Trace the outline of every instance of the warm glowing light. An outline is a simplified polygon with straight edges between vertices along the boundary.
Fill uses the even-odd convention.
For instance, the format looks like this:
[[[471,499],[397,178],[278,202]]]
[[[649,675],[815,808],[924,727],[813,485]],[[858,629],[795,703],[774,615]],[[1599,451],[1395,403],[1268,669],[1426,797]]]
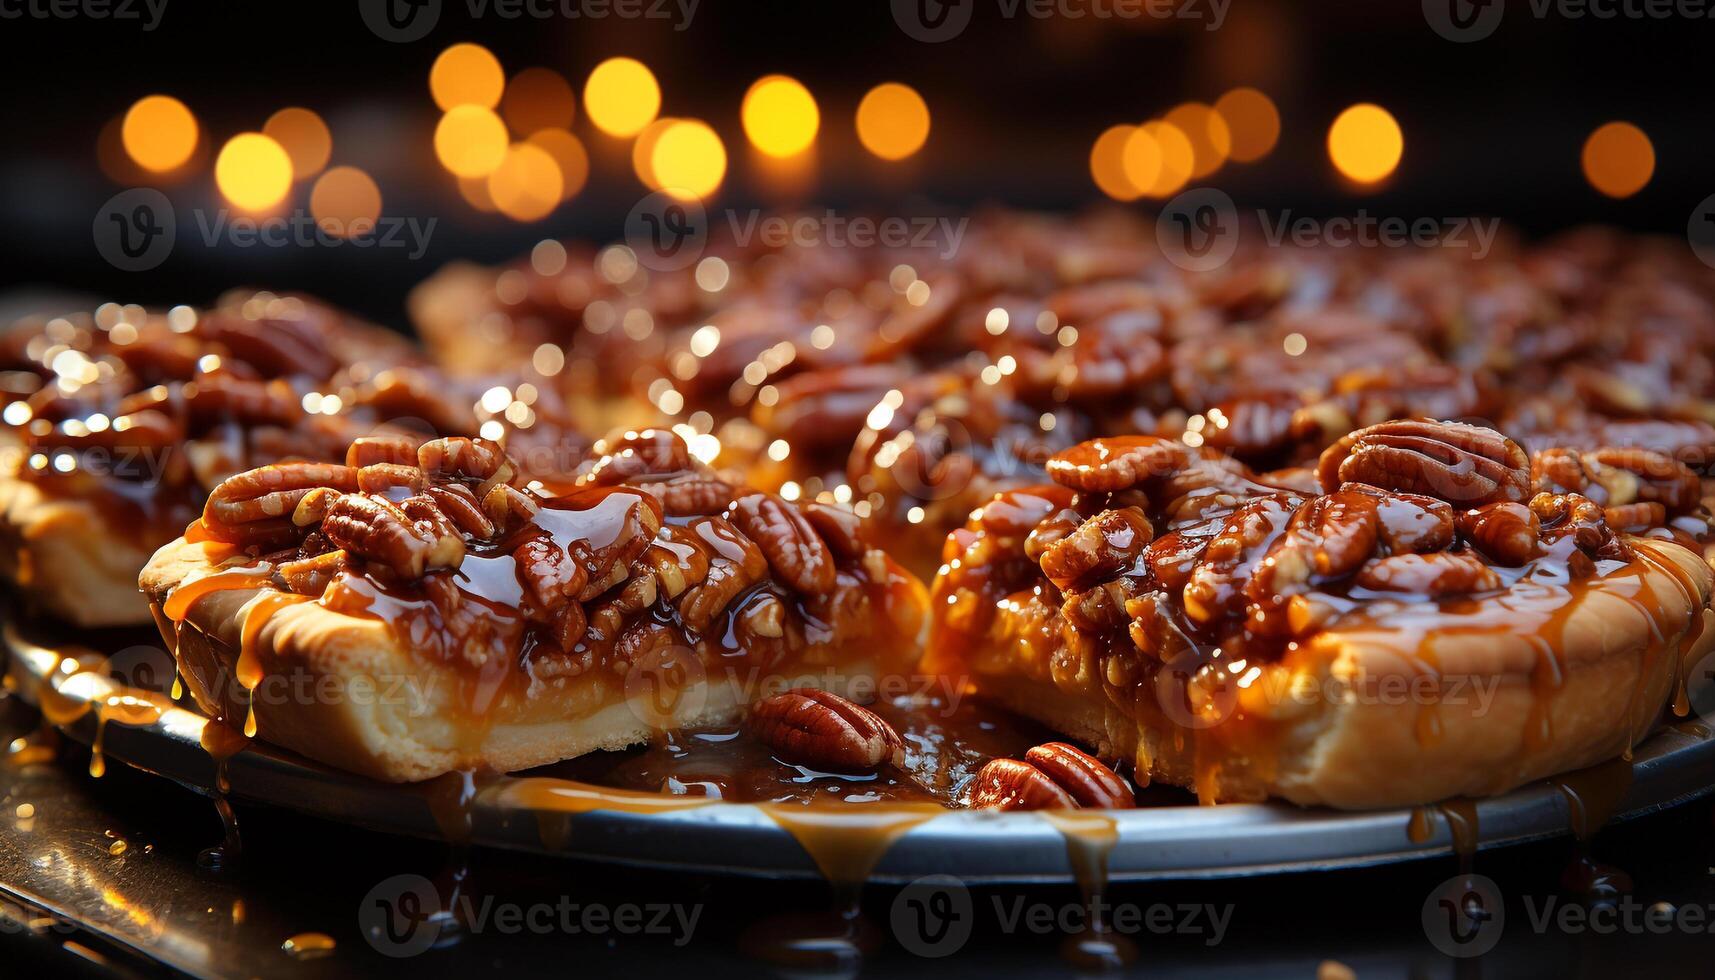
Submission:
[[[502,214],[519,221],[534,221],[546,216],[562,201],[563,179],[555,159],[547,150],[533,143],[521,142],[509,147],[502,164],[488,176],[488,189],[495,206]]]
[[[552,156],[560,172],[562,184],[561,201],[570,200],[584,187],[589,173],[589,159],[583,144],[575,135],[564,129],[549,128],[539,130],[529,136],[526,142],[539,146]]]
[[[1128,159],[1136,155],[1134,144],[1145,138],[1152,140],[1158,149],[1160,157],[1160,168],[1154,181],[1147,184],[1137,183],[1142,173],[1133,173],[1133,168],[1128,161],[1128,177],[1143,188],[1145,194],[1157,197],[1170,196],[1182,188],[1191,177],[1195,163],[1195,152],[1190,138],[1177,126],[1160,120],[1153,120],[1143,124],[1127,143]]]
[[[169,171],[185,163],[195,150],[198,138],[198,126],[190,110],[180,100],[164,95],[151,95],[139,100],[126,114],[122,126],[122,142],[129,156],[140,166],[154,172]]]
[[[490,195],[486,177],[458,177],[457,184],[461,195],[470,206],[483,213],[497,213],[498,209]]]
[[[435,103],[443,110],[450,110],[458,106],[473,105],[492,110],[499,102],[506,82],[499,61],[485,47],[470,43],[458,43],[448,48],[437,57],[430,71],[430,87]]]
[[[523,138],[547,128],[570,129],[575,113],[576,97],[567,81],[558,72],[545,68],[527,68],[517,74],[507,83],[501,103],[501,115],[512,132]]]
[[[1653,175],[1655,156],[1652,143],[1643,131],[1629,122],[1613,121],[1598,127],[1585,142],[1582,152],[1582,170],[1593,188],[1610,197],[1623,198],[1635,194],[1647,184]]]
[[[602,62],[591,73],[584,90],[585,109],[593,124],[607,134],[618,137],[629,137],[639,132],[655,118],[660,109],[661,93],[655,77],[645,65],[634,59],[617,56]]]
[[[1280,133],[1280,119],[1276,107],[1267,95],[1253,88],[1241,87],[1229,91],[1216,101],[1214,109],[1224,120],[1231,133],[1230,159],[1236,162],[1246,163],[1261,159],[1274,149]]]
[[[232,203],[243,210],[262,211],[271,208],[283,200],[289,191],[293,178],[292,163],[285,150],[273,139],[260,133],[242,133],[232,138],[222,148],[215,162],[215,178],[220,191]]]
[[[1131,189],[1133,198],[1149,192],[1160,182],[1163,164],[1163,154],[1161,145],[1151,132],[1140,126],[1113,127],[1109,132],[1123,131],[1119,138],[1119,178]]]
[[[1224,118],[1208,105],[1197,102],[1187,102],[1176,107],[1163,117],[1166,123],[1179,129],[1189,140],[1193,153],[1193,162],[1190,174],[1191,179],[1206,177],[1220,168],[1229,157],[1232,145],[1231,132]]]
[[[332,236],[349,237],[371,233],[381,212],[381,194],[374,180],[362,170],[351,166],[339,166],[329,170],[318,178],[312,189],[310,200],[311,211],[321,229]]]
[[[631,156],[634,171],[642,183],[652,190],[659,190],[661,185],[654,172],[653,165],[653,155],[656,144],[662,134],[680,120],[673,117],[662,117],[651,122],[638,134],[632,145]]]
[[[277,112],[268,119],[263,128],[263,133],[278,142],[291,160],[295,179],[304,180],[322,171],[327,165],[332,149],[331,135],[324,121],[314,112],[305,108],[290,107]]]
[[[819,127],[819,112],[812,94],[795,79],[782,75],[770,75],[756,81],[744,96],[741,113],[743,127],[752,144],[763,153],[776,157],[788,157],[801,152],[813,143]]]
[[[1093,144],[1090,156],[1090,167],[1092,178],[1100,190],[1109,197],[1119,201],[1132,201],[1141,195],[1141,190],[1128,177],[1124,161],[1124,155],[1128,139],[1138,128],[1130,125],[1116,125],[1103,132]]]
[[[1403,152],[1403,135],[1394,117],[1384,109],[1373,104],[1363,103],[1349,107],[1338,116],[1330,128],[1327,139],[1328,152],[1336,168],[1345,176],[1360,183],[1371,183],[1385,178],[1397,168]]]
[[[856,129],[861,142],[873,154],[887,160],[900,160],[918,151],[926,142],[930,128],[930,113],[924,100],[915,90],[903,84],[890,82],[873,87],[861,101],[856,114]]]
[[[721,184],[726,168],[726,153],[718,135],[703,121],[691,119],[676,120],[659,135],[650,154],[650,169],[662,189],[675,196],[702,198],[714,191]]]
[[[461,105],[445,113],[435,131],[434,142],[437,156],[445,168],[459,177],[483,177],[500,165],[506,154],[508,143],[506,127],[498,116],[490,110],[476,105]]]

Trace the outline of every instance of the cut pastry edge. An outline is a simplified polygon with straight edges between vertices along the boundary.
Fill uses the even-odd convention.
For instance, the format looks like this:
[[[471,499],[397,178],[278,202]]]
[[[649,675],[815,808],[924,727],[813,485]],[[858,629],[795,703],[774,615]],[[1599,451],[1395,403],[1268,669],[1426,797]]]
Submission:
[[[1527,783],[1620,757],[1650,732],[1683,683],[1684,672],[1715,646],[1715,574],[1700,557],[1678,545],[1631,537],[1629,544],[1648,558],[1586,583],[1559,623],[1563,642],[1547,656],[1534,628],[1477,636],[1461,635],[1455,623],[1429,629],[1409,651],[1381,630],[1325,631],[1278,664],[1271,665],[1211,719],[1195,720],[1188,709],[1176,709],[1172,720],[1147,681],[1122,694],[1102,682],[1070,691],[1049,677],[942,659],[936,670],[968,670],[975,690],[1007,708],[1096,748],[1104,758],[1135,760],[1138,776],[1194,789],[1203,802],[1256,801],[1275,796],[1298,804],[1360,809],[1421,805],[1459,796],[1495,796]],[[1411,691],[1436,674],[1460,684],[1430,699]],[[1659,598],[1653,615],[1628,592],[1625,580],[1638,582]],[[995,648],[1023,640],[1021,632],[988,637]],[[1436,650],[1433,666],[1418,650]]]
[[[109,524],[100,509],[85,501],[51,499],[32,483],[9,475],[0,478],[0,575],[22,593],[26,600],[59,619],[82,628],[103,628],[147,625],[151,621],[148,606],[136,586],[135,571],[147,561],[147,552],[131,544]]]
[[[196,599],[177,623],[164,616],[161,606],[179,585],[219,571],[220,545],[179,540],[163,547],[147,565],[140,580],[192,697],[203,712],[235,728],[252,725],[257,737],[323,763],[388,782],[415,782],[453,771],[520,771],[600,750],[620,750],[643,743],[668,731],[734,723],[755,698],[789,688],[813,686],[844,694],[880,689],[885,677],[913,669],[921,645],[887,646],[873,631],[851,642],[816,645],[789,662],[762,669],[708,670],[684,647],[652,667],[652,676],[633,683],[604,674],[581,684],[558,684],[520,696],[502,696],[473,712],[473,686],[483,682],[470,671],[430,661],[402,644],[385,622],[327,609],[305,596],[279,608],[262,609],[270,596],[290,595],[266,585],[212,591]],[[251,664],[242,664],[247,623],[255,612],[267,617],[251,633]]]

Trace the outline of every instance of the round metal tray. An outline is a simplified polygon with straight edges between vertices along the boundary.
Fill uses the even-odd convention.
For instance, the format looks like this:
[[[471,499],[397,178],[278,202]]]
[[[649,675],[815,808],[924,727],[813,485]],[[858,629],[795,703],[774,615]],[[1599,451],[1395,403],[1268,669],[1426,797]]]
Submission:
[[[1111,813],[1117,838],[1107,864],[1112,880],[1219,877],[1354,867],[1449,854],[1454,847],[1448,821],[1420,822],[1417,842],[1408,833],[1412,809],[1348,812],[1269,803],[1145,808]],[[473,844],[607,861],[750,875],[810,877],[820,874],[801,840],[810,835],[783,810],[749,804],[578,809],[537,809],[523,800],[522,779],[506,777],[480,785],[458,811]],[[1073,881],[1067,837],[1051,815],[950,810],[902,817],[877,851],[868,879],[898,883],[931,874],[951,874],[969,883]],[[391,832],[431,837],[446,837],[448,787],[387,785],[325,767],[258,741],[227,762],[228,796]],[[1635,750],[1628,784],[1613,809],[1614,819],[1638,816],[1715,790],[1715,738],[1705,726],[1686,724],[1663,729]],[[216,795],[217,765],[200,744],[205,718],[192,711],[168,706],[156,720],[130,725],[110,716],[99,732],[103,757],[166,777],[205,795]],[[62,652],[16,618],[3,628],[11,682],[18,694],[35,702],[49,686],[63,732],[87,744],[97,739],[97,713],[76,710],[124,690],[102,672],[61,672]],[[1545,780],[1496,798],[1474,801],[1477,846],[1486,848],[1569,833],[1573,817],[1565,791]],[[579,784],[528,781],[537,793],[577,795]],[[821,826],[836,837],[844,832],[832,818]]]

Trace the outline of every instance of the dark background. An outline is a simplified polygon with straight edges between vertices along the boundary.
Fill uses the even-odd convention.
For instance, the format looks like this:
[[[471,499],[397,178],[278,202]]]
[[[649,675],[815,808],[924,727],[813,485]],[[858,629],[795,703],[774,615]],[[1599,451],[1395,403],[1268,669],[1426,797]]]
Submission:
[[[1693,207],[1712,191],[1708,60],[1715,20],[1536,17],[1528,0],[1512,0],[1496,33],[1473,44],[1453,44],[1432,31],[1417,0],[1293,3],[1282,0],[1232,0],[1221,30],[1205,31],[1205,20],[1003,18],[1000,0],[975,0],[971,26],[952,42],[923,45],[900,31],[885,0],[701,0],[687,31],[660,20],[471,17],[467,0],[443,0],[438,26],[419,43],[389,44],[365,28],[354,0],[305,4],[170,0],[155,31],[129,20],[1,19],[0,286],[45,285],[127,303],[200,303],[237,284],[308,290],[400,326],[404,292],[451,257],[502,261],[548,235],[613,239],[643,191],[618,144],[593,132],[581,110],[573,129],[591,150],[593,175],[583,193],[544,221],[526,225],[473,211],[433,159],[429,140],[438,114],[427,92],[428,69],[441,49],[466,39],[489,46],[510,74],[534,64],[558,69],[578,91],[593,65],[617,53],[641,58],[662,81],[664,114],[703,117],[722,135],[730,158],[720,206],[814,203],[909,214],[906,208],[991,202],[1070,210],[1102,201],[1088,174],[1090,143],[1110,124],[1141,121],[1189,98],[1209,102],[1236,85],[1256,85],[1280,106],[1283,133],[1274,152],[1258,163],[1226,166],[1211,180],[1245,205],[1320,215],[1366,211],[1405,218],[1498,215],[1537,235],[1593,220],[1681,236]],[[203,152],[290,104],[314,108],[333,128],[335,163],[362,165],[382,187],[384,215],[438,219],[427,255],[413,261],[402,249],[191,247],[186,210],[218,206],[208,161],[186,182],[164,188],[181,214],[180,243],[165,264],[147,273],[123,273],[103,262],[92,244],[91,220],[119,186],[96,166],[98,130],[146,93],[170,93],[190,105],[203,129]],[[741,97],[753,80],[769,72],[788,72],[811,88],[823,113],[815,184],[791,199],[758,177],[737,119]],[[1360,193],[1333,173],[1323,145],[1328,125],[1342,107],[1376,101],[1398,117],[1407,143],[1400,169],[1380,188]],[[929,100],[934,126],[926,149],[901,164],[882,163],[857,147],[850,119],[862,92],[886,79],[910,83]],[[1614,202],[1591,189],[1579,170],[1579,148],[1594,127],[1617,117],[1641,125],[1657,150],[1655,178],[1637,196]],[[292,204],[305,207],[309,184],[296,187]]]

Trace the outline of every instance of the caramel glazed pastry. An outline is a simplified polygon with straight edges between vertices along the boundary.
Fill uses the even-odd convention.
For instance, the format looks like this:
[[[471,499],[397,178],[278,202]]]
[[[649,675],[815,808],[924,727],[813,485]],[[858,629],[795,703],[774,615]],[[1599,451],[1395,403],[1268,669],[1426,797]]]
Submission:
[[[1347,808],[1414,805],[1461,795],[1486,795],[1624,754],[1670,710],[1687,713],[1683,673],[1710,645],[1712,574],[1701,553],[1710,531],[1696,473],[1662,454],[1632,449],[1526,451],[1492,428],[1422,420],[1394,420],[1352,432],[1320,455],[1313,486],[1276,486],[1220,453],[1149,435],[1091,440],[1058,455],[1047,466],[1055,484],[1002,493],[949,538],[932,598],[931,667],[971,679],[984,695],[1096,748],[1103,758],[1135,758],[1137,777],[1192,787],[1204,803],[1269,798]]]
[[[647,429],[600,442],[565,487],[527,481],[500,447],[481,439],[374,437],[353,442],[343,464],[285,463],[244,472],[221,483],[185,536],[156,552],[140,578],[192,695],[206,713],[317,760],[387,781],[416,781],[454,770],[516,770],[645,741],[657,730],[732,722],[765,686],[840,688],[914,665],[925,620],[926,589],[881,552],[865,545],[848,510],[793,503],[730,483],[693,458],[677,434]],[[662,679],[676,670],[685,680],[663,698]],[[351,696],[293,697],[303,687]]]
[[[90,314],[22,320],[0,337],[0,420],[0,571],[37,607],[63,620],[89,627],[148,624],[149,609],[135,588],[137,574],[154,550],[175,537],[200,513],[209,490],[236,472],[279,460],[338,460],[354,437],[380,429],[399,428],[431,434],[490,434],[553,469],[541,447],[567,441],[566,424],[548,396],[528,386],[498,390],[505,400],[449,383],[400,335],[359,322],[305,297],[246,291],[229,295],[204,312],[182,305],[162,314],[110,303]]]
[[[654,270],[622,243],[600,249],[548,240],[508,268],[448,267],[413,294],[412,314],[431,351],[451,371],[527,363],[586,403],[600,425],[670,424],[712,462],[745,468],[749,483],[808,500],[849,502],[901,560],[929,575],[944,537],[997,490],[1045,482],[1042,466],[1053,453],[1098,435],[1152,434],[1221,450],[1257,470],[1303,466],[1352,430],[1400,416],[1488,420],[1530,449],[1636,447],[1668,454],[1703,474],[1715,459],[1715,282],[1682,244],[1587,228],[1529,245],[1505,232],[1488,251],[1264,247],[1262,234],[1241,234],[1236,255],[1216,271],[1190,273],[1163,256],[1149,220],[1115,211],[1068,217],[991,210],[972,215],[955,249],[738,245],[716,232],[696,265]]]

